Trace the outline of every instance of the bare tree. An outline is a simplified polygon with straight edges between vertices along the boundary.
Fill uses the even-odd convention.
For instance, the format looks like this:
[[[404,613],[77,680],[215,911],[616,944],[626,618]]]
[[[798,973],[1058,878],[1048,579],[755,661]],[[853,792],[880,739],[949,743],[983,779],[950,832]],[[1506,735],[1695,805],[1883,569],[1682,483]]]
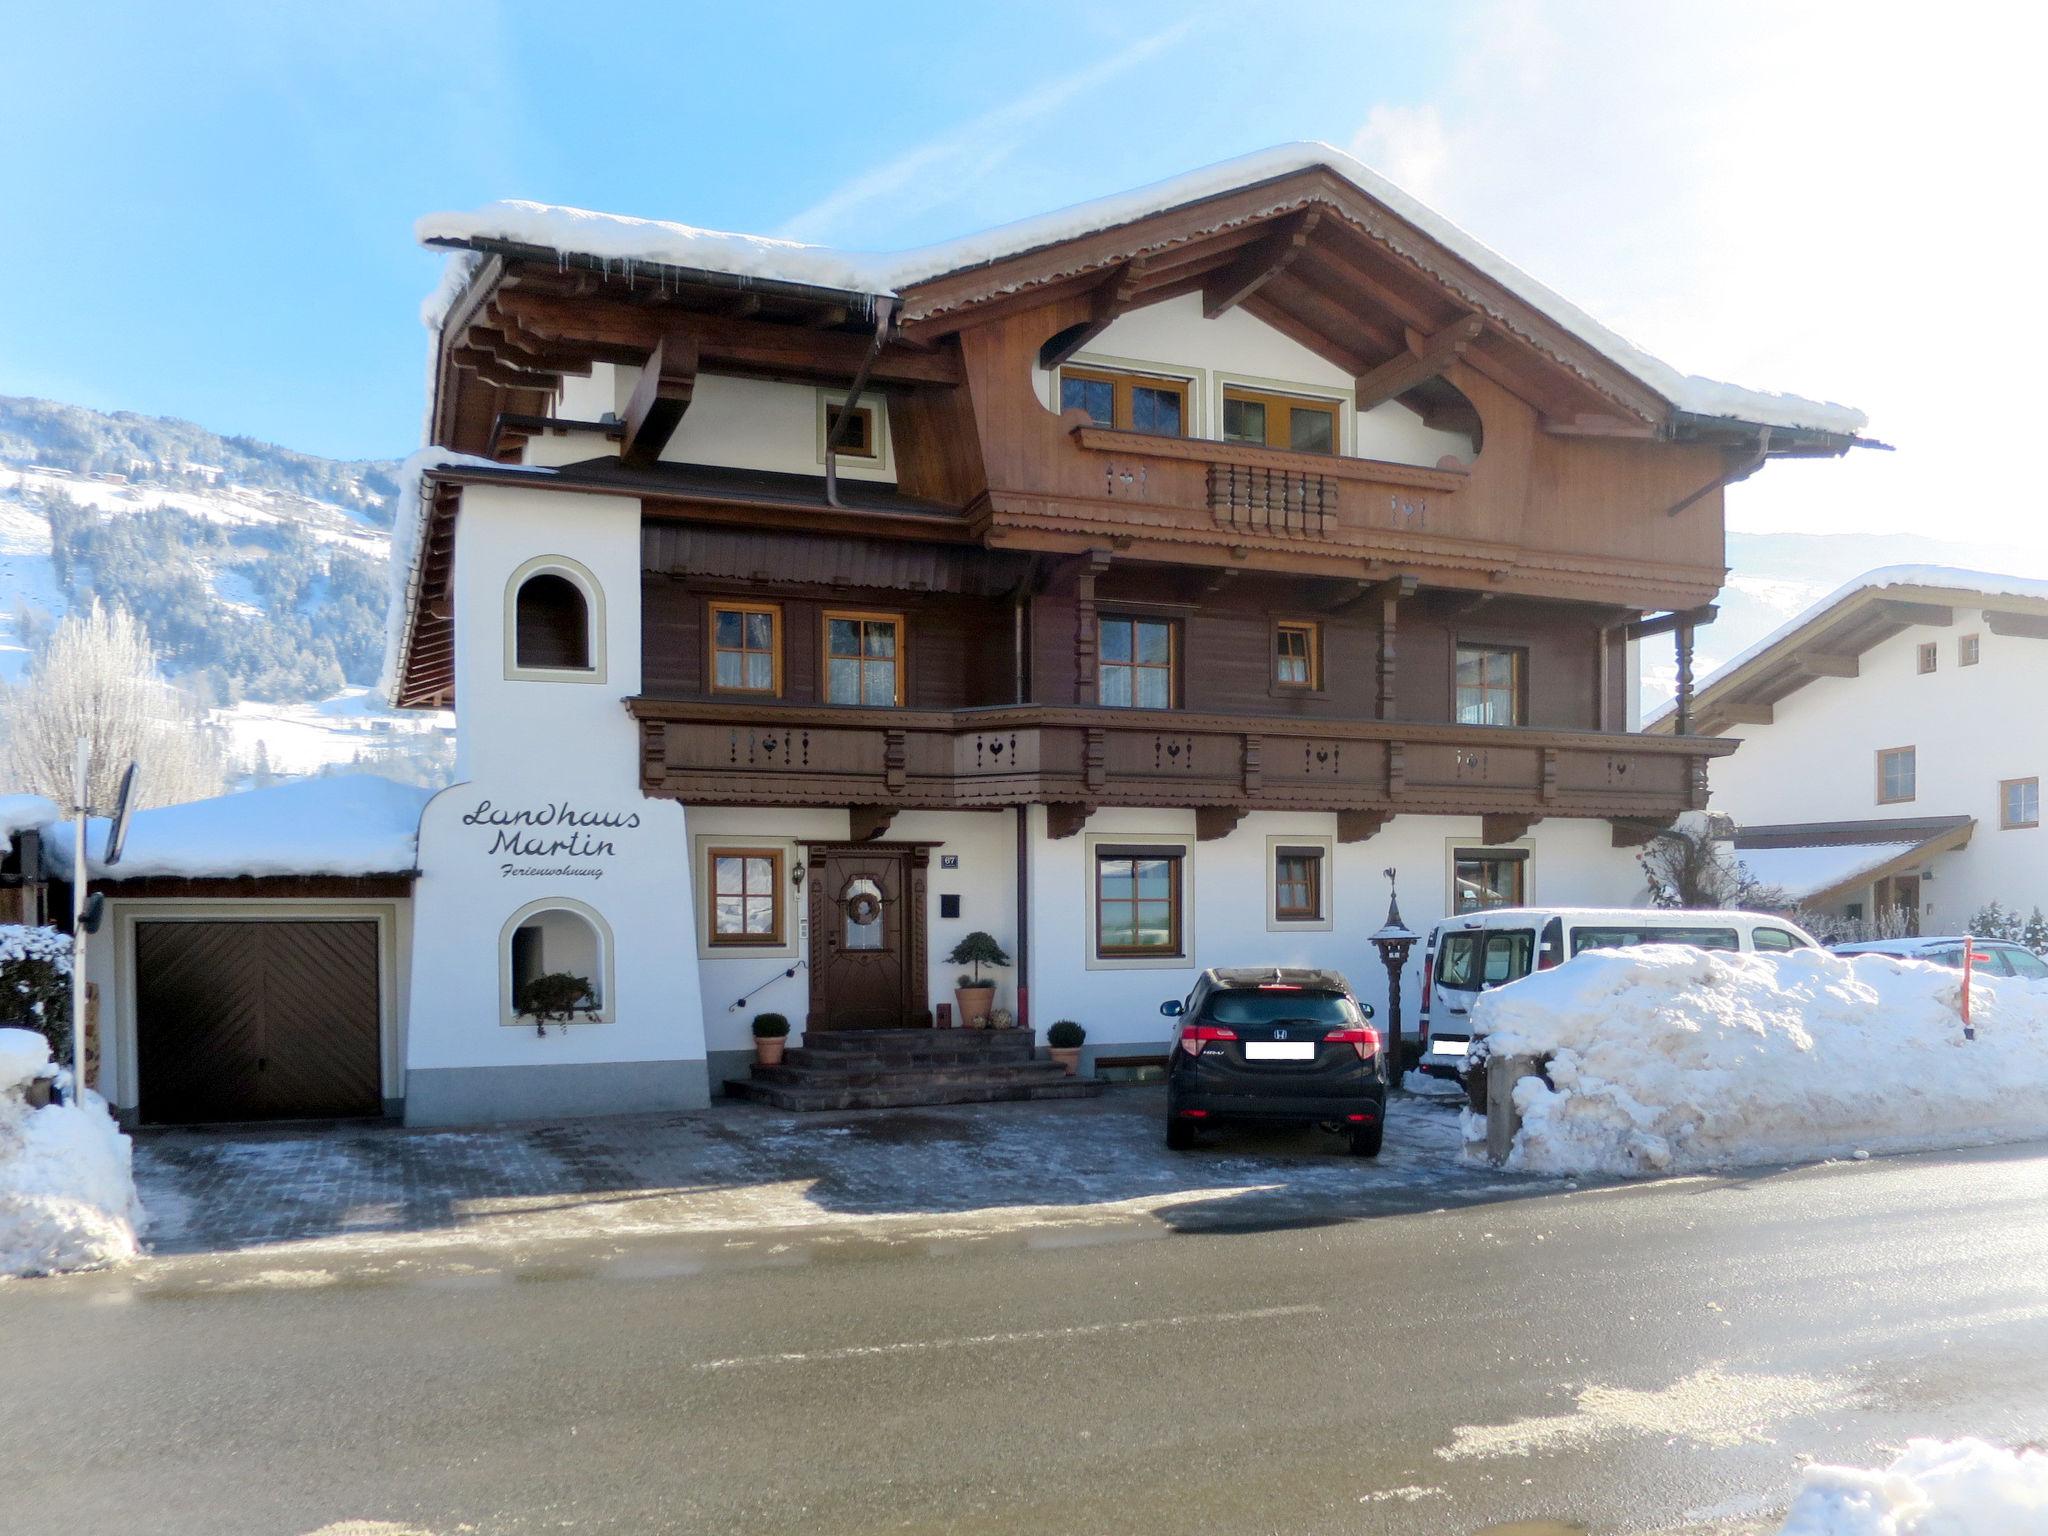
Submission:
[[[191,699],[161,678],[155,652],[144,631],[125,610],[105,608],[96,600],[88,612],[66,616],[22,682],[7,690],[0,704],[0,743],[11,788],[43,794],[69,807],[77,740],[83,737],[92,743],[91,803],[96,810],[111,810],[120,775],[131,758],[141,764],[138,805],[173,804],[222,792],[223,760],[217,733]]]
[[[1653,904],[1658,907],[1782,911],[1793,905],[1784,890],[1759,882],[1715,833],[1711,823],[1698,826],[1675,828],[1659,834],[1638,858],[1648,884]]]

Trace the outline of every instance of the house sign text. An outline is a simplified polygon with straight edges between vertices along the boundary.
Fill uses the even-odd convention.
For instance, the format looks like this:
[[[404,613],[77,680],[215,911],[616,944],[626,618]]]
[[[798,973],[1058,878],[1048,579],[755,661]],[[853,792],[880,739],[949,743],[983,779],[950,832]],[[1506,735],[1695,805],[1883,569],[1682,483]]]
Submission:
[[[500,877],[561,876],[601,879],[604,871],[592,862],[617,855],[617,846],[608,833],[636,829],[642,824],[639,813],[580,809],[568,800],[518,808],[503,808],[485,798],[461,818],[464,825],[487,829],[492,837],[485,856],[502,859]]]

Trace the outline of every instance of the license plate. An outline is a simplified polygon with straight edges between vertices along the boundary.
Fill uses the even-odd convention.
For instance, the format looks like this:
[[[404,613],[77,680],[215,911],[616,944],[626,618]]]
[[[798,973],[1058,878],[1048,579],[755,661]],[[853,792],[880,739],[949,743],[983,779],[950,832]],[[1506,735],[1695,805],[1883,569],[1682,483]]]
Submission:
[[[1244,1053],[1247,1060],[1313,1060],[1317,1052],[1317,1043],[1313,1041],[1256,1042],[1251,1041],[1244,1044]]]
[[[1470,1046],[1469,1041],[1461,1040],[1436,1040],[1432,1042],[1431,1054],[1450,1057],[1461,1057],[1469,1054]]]

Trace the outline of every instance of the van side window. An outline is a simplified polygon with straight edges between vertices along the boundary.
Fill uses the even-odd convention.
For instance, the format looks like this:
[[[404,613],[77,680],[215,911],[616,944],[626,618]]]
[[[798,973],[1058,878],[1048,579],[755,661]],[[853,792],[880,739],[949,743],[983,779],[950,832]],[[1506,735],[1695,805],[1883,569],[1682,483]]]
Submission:
[[[1662,944],[1682,944],[1710,950],[1735,951],[1741,947],[1737,931],[1726,928],[1693,928],[1607,925],[1575,928],[1572,934],[1572,952],[1574,956],[1588,950]]]
[[[1755,950],[1761,952],[1787,952],[1808,946],[1795,935],[1785,930],[1768,927],[1759,927],[1753,930],[1752,941]]]
[[[1496,986],[1526,977],[1531,971],[1535,938],[1534,932],[1526,930],[1489,933],[1487,940],[1484,965],[1484,986]]]

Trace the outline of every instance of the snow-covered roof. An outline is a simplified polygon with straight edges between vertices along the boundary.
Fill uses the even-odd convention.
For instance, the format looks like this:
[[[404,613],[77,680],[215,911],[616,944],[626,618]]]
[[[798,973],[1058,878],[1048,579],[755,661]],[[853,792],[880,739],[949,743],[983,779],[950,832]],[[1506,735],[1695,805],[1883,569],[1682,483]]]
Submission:
[[[61,809],[52,801],[40,795],[17,793],[0,795],[0,855],[12,853],[16,834],[56,820],[62,815]]]
[[[1840,605],[1862,594],[1897,588],[1946,592],[1965,598],[2014,598],[2048,601],[2048,580],[1934,565],[1903,564],[1876,568],[1857,576],[1783,624],[1699,681],[1695,688],[1695,703],[1823,618]],[[1661,707],[1644,722],[1644,730],[1655,730],[1675,714],[1675,699]]]
[[[132,813],[122,862],[109,871],[96,856],[104,849],[109,823],[97,818],[87,826],[92,876],[125,879],[145,877],[226,878],[245,876],[347,876],[406,873],[416,868],[418,829],[422,810],[434,791],[370,775],[336,775],[292,781],[267,788]],[[44,827],[44,864],[52,876],[69,880],[74,867],[72,827],[61,822]]]
[[[1141,187],[930,246],[896,253],[859,253],[780,239],[525,201],[498,201],[473,211],[433,213],[417,221],[416,234],[422,242],[499,241],[612,263],[680,268],[871,294],[895,294],[920,282],[1105,230],[1162,212],[1320,166],[1341,177],[1686,413],[1777,427],[1853,435],[1867,424],[1860,410],[1683,374],[1637,347],[1355,158],[1326,143],[1298,142],[1272,147]],[[458,252],[459,270],[448,273],[422,313],[436,327],[476,256]]]
[[[1908,841],[1871,844],[1795,846],[1743,849],[1735,855],[1752,876],[1765,884],[1782,889],[1793,901],[1802,902],[1868,875],[1915,851],[1921,843]]]

